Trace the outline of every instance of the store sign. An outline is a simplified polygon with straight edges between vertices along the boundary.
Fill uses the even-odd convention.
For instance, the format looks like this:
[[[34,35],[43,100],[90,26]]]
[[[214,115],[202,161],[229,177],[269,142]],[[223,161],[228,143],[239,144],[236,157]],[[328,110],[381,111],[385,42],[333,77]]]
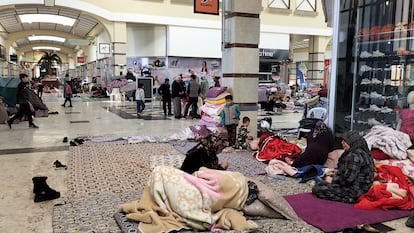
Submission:
[[[219,0],[194,0],[194,13],[199,13],[208,14],[219,15]]]
[[[85,63],[85,57],[77,57],[77,62],[80,63]]]
[[[274,59],[278,61],[287,60],[289,59],[289,50],[273,49],[259,49],[259,57],[262,58]]]

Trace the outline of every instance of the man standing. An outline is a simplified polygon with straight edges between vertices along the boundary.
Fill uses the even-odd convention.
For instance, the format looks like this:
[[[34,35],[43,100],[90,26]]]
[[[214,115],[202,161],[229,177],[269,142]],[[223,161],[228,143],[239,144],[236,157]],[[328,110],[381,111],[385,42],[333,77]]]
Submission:
[[[19,109],[17,113],[10,119],[7,122],[10,129],[15,119],[20,118],[25,115],[27,116],[29,123],[29,128],[39,128],[33,122],[32,114],[34,111],[33,105],[30,103],[29,94],[30,90],[28,84],[29,86],[29,78],[27,74],[25,74],[21,73],[19,76],[21,81],[18,86],[17,89],[17,101],[16,108],[18,108]]]
[[[185,118],[187,115],[188,111],[191,105],[191,110],[190,115],[193,119],[196,118],[200,118],[197,114],[197,109],[198,97],[200,94],[200,86],[196,81],[196,75],[191,75],[191,78],[190,83],[189,83],[187,92],[189,96],[189,99],[185,107],[184,116]]]
[[[181,100],[185,95],[185,91],[182,86],[181,84],[182,80],[182,76],[180,75],[176,77],[172,84],[172,97],[174,101],[174,114],[176,119],[180,119],[182,117],[181,112]]]
[[[164,83],[160,85],[159,90],[158,88],[158,93],[162,96],[162,100],[163,106],[164,115],[167,116],[167,105],[168,107],[168,116],[169,116],[173,115],[171,111],[171,94],[169,80],[170,79],[166,78]]]

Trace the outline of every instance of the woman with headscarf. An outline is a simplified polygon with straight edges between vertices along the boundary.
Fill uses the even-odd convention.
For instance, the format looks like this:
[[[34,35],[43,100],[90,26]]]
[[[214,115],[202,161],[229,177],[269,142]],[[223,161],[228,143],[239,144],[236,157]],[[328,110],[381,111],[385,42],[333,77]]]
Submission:
[[[323,121],[320,120],[316,122],[315,126],[312,130],[307,137],[307,146],[304,152],[297,157],[293,162],[291,166],[298,168],[303,167],[307,165],[323,165],[327,159],[328,153],[332,150],[334,141],[333,142],[333,137],[332,133]]]
[[[315,195],[319,198],[347,203],[355,203],[361,195],[367,192],[373,184],[374,178],[374,163],[365,140],[358,132],[346,132],[343,136],[342,144],[344,151],[338,162],[338,170],[332,177],[328,176],[325,180],[318,183],[313,187],[312,192]]]

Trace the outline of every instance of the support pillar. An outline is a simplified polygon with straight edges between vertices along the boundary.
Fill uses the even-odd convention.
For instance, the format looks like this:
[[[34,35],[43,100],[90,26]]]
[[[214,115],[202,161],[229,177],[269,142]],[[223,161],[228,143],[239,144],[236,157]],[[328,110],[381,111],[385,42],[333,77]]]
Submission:
[[[326,80],[324,80],[324,71],[325,53],[327,45],[330,39],[329,37],[315,36],[311,36],[309,42],[309,65],[307,73],[307,83],[311,83],[309,82],[325,85]]]
[[[234,102],[240,106],[241,114],[241,119],[245,116],[249,117],[251,121],[249,130],[253,136],[256,136],[257,132],[258,88],[259,58],[259,50],[258,46],[260,37],[260,12],[262,8],[261,4],[261,0],[224,0],[223,3],[224,12],[222,33],[223,37],[223,43],[222,64],[223,78],[222,85],[228,87],[230,92],[233,96]],[[240,120],[240,124],[243,122]]]
[[[126,42],[127,36],[126,23],[124,22],[114,22],[114,32],[112,46],[112,56],[113,76],[119,76],[122,71],[122,75],[126,75],[127,70],[126,63]]]

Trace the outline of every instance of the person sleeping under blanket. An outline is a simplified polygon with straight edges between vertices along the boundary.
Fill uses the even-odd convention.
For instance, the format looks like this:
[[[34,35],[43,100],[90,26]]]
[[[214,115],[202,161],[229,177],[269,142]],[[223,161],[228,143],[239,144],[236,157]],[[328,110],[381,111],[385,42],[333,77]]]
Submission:
[[[244,215],[262,216],[272,218],[280,218],[290,220],[298,220],[298,217],[285,199],[262,183],[247,178],[238,172],[215,170],[203,167],[192,175],[173,167],[165,166],[159,166],[154,169],[142,194],[141,199],[120,205],[119,211],[125,213],[128,221],[139,221],[139,230],[144,233],[149,232],[163,232],[178,231],[184,229],[191,230],[207,230],[214,231],[219,229],[228,230],[252,230],[258,227],[256,223],[251,220],[247,220]]]

